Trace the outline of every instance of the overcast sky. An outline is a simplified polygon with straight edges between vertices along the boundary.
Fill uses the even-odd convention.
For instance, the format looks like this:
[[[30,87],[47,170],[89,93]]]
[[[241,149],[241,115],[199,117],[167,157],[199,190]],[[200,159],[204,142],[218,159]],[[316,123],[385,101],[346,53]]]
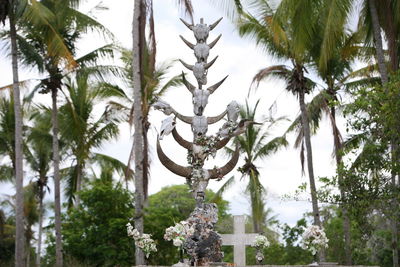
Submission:
[[[205,111],[205,116],[214,116],[221,113],[233,99],[244,105],[252,78],[259,69],[278,63],[260,49],[256,48],[253,41],[239,37],[233,24],[225,17],[210,34],[209,43],[222,32],[222,38],[211,51],[210,58],[219,55],[218,61],[210,68],[208,75],[208,85],[214,84],[225,76],[230,75],[224,83],[209,99],[209,103]],[[282,200],[282,196],[293,193],[300,184],[308,181],[307,176],[302,176],[298,150],[293,148],[294,136],[289,136],[290,148],[282,150],[263,161],[255,162],[260,169],[262,183],[269,192],[265,207],[272,208],[280,221],[293,224],[306,212],[311,211],[311,203],[305,200],[300,202]],[[158,63],[179,58],[190,64],[194,64],[195,60],[193,53],[180,39],[178,35],[182,35],[187,39],[195,43],[193,35],[179,20],[184,14],[177,9],[176,1],[169,0],[154,0]],[[261,97],[261,102],[258,109],[259,121],[267,114],[270,106],[276,101],[275,116],[286,116],[291,120],[299,114],[297,99],[292,95],[285,92],[285,84],[277,79],[261,83],[257,92],[250,95],[249,102],[253,103]],[[131,47],[132,40],[131,31],[133,1],[123,1],[103,0],[103,4],[110,10],[96,13],[96,17],[114,33],[118,41],[125,47]],[[155,153],[156,132],[165,116],[157,111],[152,111],[150,116],[151,128],[149,134],[152,153],[150,194],[157,192],[164,186],[185,183],[184,179],[171,173],[160,164]],[[326,119],[317,135],[312,138],[315,173],[316,177],[332,176],[335,172],[335,166],[332,157],[332,141],[330,129]],[[237,178],[237,182],[224,196],[231,204],[231,212],[236,215],[249,214],[249,202],[243,192],[247,183],[247,179],[240,180],[240,174],[236,172],[227,175],[226,179],[234,174]],[[125,124],[121,129],[121,134],[118,140],[104,145],[102,152],[126,162],[132,145],[131,133]],[[191,94],[183,87],[170,90],[164,99],[182,114],[192,116]],[[224,14],[205,0],[194,0],[195,22],[202,18],[210,25]],[[167,136],[161,143],[165,153],[181,165],[186,165],[186,152],[175,142],[171,136]],[[0,86],[12,83],[11,63],[4,57],[0,57]],[[81,53],[92,50],[100,45],[98,38],[91,36],[80,43]],[[188,125],[178,121],[177,128],[187,140],[191,140],[192,136]],[[271,134],[271,138],[283,134],[290,122],[282,122]],[[229,159],[220,154],[207,166],[222,165]],[[177,75],[184,69],[178,61],[171,70],[171,75]],[[34,78],[38,77],[35,73],[22,70],[21,79]],[[223,181],[212,181],[208,187],[216,191],[222,185]],[[9,186],[0,184],[0,193],[12,193]],[[83,9],[88,10],[100,1],[89,0]],[[208,134],[214,134],[222,124],[210,127]],[[190,74],[187,78],[195,85],[195,78]],[[237,165],[243,164],[242,158]]]

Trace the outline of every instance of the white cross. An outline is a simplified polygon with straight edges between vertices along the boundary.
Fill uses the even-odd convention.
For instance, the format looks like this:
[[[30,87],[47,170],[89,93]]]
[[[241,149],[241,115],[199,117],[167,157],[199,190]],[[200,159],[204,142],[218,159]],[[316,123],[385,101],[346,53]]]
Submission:
[[[246,245],[251,245],[254,241],[257,234],[245,234],[245,215],[239,216],[233,216],[234,220],[234,234],[221,234],[222,240],[222,246],[234,246],[234,263],[238,266],[246,266],[246,254],[245,249]]]

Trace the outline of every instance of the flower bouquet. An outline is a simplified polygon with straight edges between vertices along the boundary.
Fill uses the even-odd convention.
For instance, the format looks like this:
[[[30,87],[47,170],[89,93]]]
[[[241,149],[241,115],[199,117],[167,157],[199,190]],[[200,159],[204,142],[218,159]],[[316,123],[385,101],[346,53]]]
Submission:
[[[156,252],[157,250],[156,245],[154,240],[152,239],[150,234],[146,234],[144,233],[141,235],[138,230],[133,228],[133,226],[129,223],[125,226],[127,226],[127,232],[128,236],[133,238],[135,241],[135,246],[136,246],[142,250],[145,254],[146,258],[148,258],[151,253],[152,252]]]

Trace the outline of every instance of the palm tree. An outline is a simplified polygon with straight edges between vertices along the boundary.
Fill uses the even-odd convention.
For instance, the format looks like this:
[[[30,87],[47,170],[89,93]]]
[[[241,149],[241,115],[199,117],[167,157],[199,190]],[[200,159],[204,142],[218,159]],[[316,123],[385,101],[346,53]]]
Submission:
[[[58,91],[61,87],[63,74],[61,70],[65,66],[67,70],[75,69],[78,63],[73,59],[76,52],[76,42],[81,38],[83,33],[94,29],[107,34],[108,32],[102,25],[95,20],[79,12],[75,8],[79,6],[80,0],[61,1],[47,0],[39,2],[46,8],[45,14],[51,13],[47,24],[42,24],[41,27],[33,27],[29,23],[25,23],[22,28],[23,32],[23,38],[19,38],[21,49],[25,56],[23,63],[33,65],[41,72],[45,72],[49,75],[47,79],[42,80],[42,92],[46,93],[51,92],[52,98],[52,123],[54,180],[55,212],[56,248],[56,266],[63,266],[61,234],[61,213],[60,190],[60,173],[59,166],[60,162],[58,137],[59,133],[58,118],[57,97]]]
[[[257,161],[262,160],[276,152],[282,147],[288,146],[287,140],[283,137],[277,137],[267,141],[269,135],[269,131],[281,118],[277,120],[268,120],[269,125],[265,128],[252,125],[249,126],[244,134],[235,138],[235,140],[240,146],[241,154],[245,156],[243,165],[237,169],[242,173],[242,178],[248,178],[248,183],[245,192],[250,195],[251,211],[251,215],[253,226],[253,231],[257,233],[265,231],[266,227],[266,215],[269,213],[264,208],[264,197],[266,192],[260,180],[259,168],[255,165]],[[241,118],[253,121],[256,119],[256,114],[259,102],[259,99],[252,109],[246,101],[246,106],[241,108],[240,113]],[[234,182],[235,177],[231,177],[222,187],[216,195],[220,195],[228,186]],[[233,149],[228,149],[228,153],[233,153]]]
[[[310,61],[310,57],[309,50],[312,43],[303,42],[302,38],[298,38],[299,31],[303,31],[303,34],[308,34],[288,17],[284,20],[280,14],[286,7],[280,6],[288,1],[282,2],[277,11],[273,10],[266,1],[261,1],[254,2],[254,7],[257,12],[256,16],[243,11],[238,25],[240,34],[254,38],[259,46],[261,46],[272,55],[286,62],[290,62],[290,65],[282,65],[270,66],[258,72],[254,79],[258,86],[259,82],[263,79],[273,76],[283,79],[287,82],[286,90],[292,93],[298,98],[303,132],[301,142],[301,158],[303,163],[305,150],[307,153],[307,163],[310,185],[314,224],[321,227],[321,221],[319,212],[314,173],[311,140],[311,135],[309,123],[309,115],[307,112],[305,101],[305,95],[311,92],[315,85],[311,80],[306,77],[306,66]],[[320,258],[324,261],[324,254],[321,252]],[[314,14],[310,14],[310,20]],[[304,8],[310,8],[305,6]],[[305,2],[310,3],[310,1]]]
[[[41,258],[42,233],[43,231],[43,219],[44,209],[43,202],[46,191],[49,191],[48,184],[48,173],[50,169],[51,162],[52,146],[52,136],[49,134],[51,126],[44,117],[45,115],[37,110],[38,111],[33,111],[31,118],[34,122],[33,127],[29,129],[29,134],[27,138],[26,158],[31,170],[36,174],[37,179],[35,179],[36,195],[39,203],[38,212],[39,221],[37,245],[36,266],[40,266]]]
[[[9,2],[3,0],[0,4],[0,22],[4,23],[8,15],[9,20],[12,62],[14,107],[15,121],[15,143],[12,145],[15,146],[15,160],[13,157],[14,165],[16,185],[16,232],[15,255],[15,265],[18,267],[22,267],[24,262],[24,230],[23,226],[24,222],[23,211],[23,166],[22,143],[22,119],[20,101],[19,79],[18,72],[17,48],[16,15],[16,3],[13,1]]]
[[[96,118],[95,111],[95,105],[104,102],[112,97],[117,98],[126,98],[124,92],[113,85],[103,82],[96,83],[86,75],[79,75],[75,80],[69,79],[65,79],[64,84],[66,88],[65,93],[65,104],[60,107],[59,117],[61,128],[60,134],[67,147],[71,152],[73,159],[72,165],[68,170],[67,178],[68,184],[66,191],[72,205],[72,198],[75,198],[75,204],[79,205],[80,201],[79,192],[82,187],[82,180],[85,176],[84,171],[86,167],[91,161],[95,161],[101,157],[103,163],[109,159],[110,163],[115,165],[118,161],[104,155],[92,152],[96,148],[100,148],[103,143],[116,137],[119,132],[118,125],[124,117],[111,109],[106,109],[99,118]],[[119,165],[113,166],[117,169]]]
[[[155,68],[156,50],[156,41],[154,23],[153,0],[135,0],[134,4],[132,30],[133,44],[132,51],[132,55],[133,103],[132,109],[133,111],[133,118],[134,132],[133,149],[134,153],[131,154],[128,164],[129,167],[133,155],[135,158],[135,227],[141,234],[143,231],[143,207],[145,199],[145,186],[148,182],[147,169],[143,164],[148,164],[144,160],[147,153],[144,146],[146,145],[143,139],[143,126],[147,127],[142,121],[143,117],[142,88],[145,79],[144,74],[146,69],[145,65],[148,64],[149,73],[153,73]],[[179,0],[178,3],[184,7],[186,11],[193,21],[193,10],[191,0]],[[150,56],[147,62],[145,59],[146,54],[145,49],[147,43],[146,38],[146,30],[147,20],[149,24],[149,30]],[[138,265],[144,264],[144,253],[138,248],[136,248],[135,258]]]

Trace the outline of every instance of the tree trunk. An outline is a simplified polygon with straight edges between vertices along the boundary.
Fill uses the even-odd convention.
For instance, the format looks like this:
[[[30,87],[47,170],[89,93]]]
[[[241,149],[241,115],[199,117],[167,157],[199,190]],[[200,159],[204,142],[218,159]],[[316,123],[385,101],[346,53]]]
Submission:
[[[319,210],[318,205],[317,194],[314,175],[313,164],[310,129],[308,116],[305,103],[305,93],[303,89],[300,89],[299,94],[299,101],[301,113],[301,118],[303,129],[307,155],[307,164],[309,176],[311,194],[312,208],[313,210],[314,224],[320,227],[322,226],[320,218]],[[322,250],[319,254],[319,261],[325,261],[325,254]]]
[[[375,0],[369,0],[370,13],[372,21],[373,30],[374,42],[376,50],[377,57],[378,63],[379,71],[381,75],[382,84],[386,84],[388,81],[388,73],[385,61],[382,42],[381,29],[379,22],[378,14],[375,3]]]
[[[43,203],[44,191],[43,184],[40,184],[39,198],[39,219],[38,234],[37,247],[36,262],[36,266],[39,267],[40,267],[41,261],[41,248],[42,240],[43,220]],[[43,181],[41,178],[40,181]]]
[[[15,267],[23,267],[25,255],[24,250],[25,243],[24,236],[24,212],[23,176],[23,166],[22,143],[22,116],[20,100],[19,79],[18,72],[17,49],[17,45],[16,40],[17,36],[15,24],[15,20],[13,8],[14,4],[12,4],[10,10],[9,18],[10,26],[11,51],[12,57],[13,88],[15,123],[15,157],[16,201],[16,229],[15,252]]]
[[[384,58],[382,42],[381,31],[378,14],[374,0],[369,0],[370,12],[372,20],[374,39],[378,61],[379,69],[381,76],[382,84],[384,85],[388,83],[388,73]],[[393,215],[390,221],[392,235],[392,239],[393,267],[399,267],[398,239],[398,234],[397,217]],[[395,36],[392,32],[388,33],[389,39],[388,41],[389,53],[391,60],[391,66],[393,71],[398,70],[398,65],[397,46],[394,40]],[[391,153],[393,162],[398,162],[397,151],[398,147],[397,143],[394,138],[392,138]],[[392,170],[392,184],[395,189],[396,186],[396,172]],[[393,206],[397,210],[398,204],[395,198],[391,201]],[[390,24],[392,23],[391,18],[388,18]],[[393,29],[392,27],[388,27],[388,31]]]
[[[53,138],[52,143],[53,153],[54,175],[54,185],[55,207],[55,222],[56,244],[56,267],[63,267],[63,254],[62,245],[61,222],[61,210],[60,175],[59,170],[60,158],[59,154],[58,131],[58,119],[57,98],[57,94],[58,88],[51,88],[52,98],[52,124]]]
[[[336,111],[333,106],[331,109],[331,121],[333,133],[334,142],[335,150],[335,156],[336,160],[339,186],[340,194],[342,199],[346,198],[345,197],[345,190],[343,187],[343,177],[339,169],[342,164],[342,143],[340,139],[340,134],[336,122]],[[343,226],[345,245],[345,265],[352,265],[351,237],[351,228],[349,216],[346,204],[341,203],[340,207],[342,211],[343,222]]]
[[[79,207],[80,203],[80,196],[79,194],[81,190],[82,171],[83,169],[79,161],[77,161],[77,177],[76,184],[75,199],[75,203],[74,207],[77,208]]]
[[[149,123],[146,118],[143,123],[143,153],[144,151],[143,158],[143,185],[144,202],[145,206],[147,201],[148,195],[149,173],[149,154],[148,135]]]
[[[135,228],[141,233],[143,233],[143,204],[144,200],[143,183],[143,156],[144,152],[143,147],[143,130],[142,123],[143,119],[142,108],[141,77],[141,64],[140,55],[141,48],[144,44],[140,42],[141,38],[140,30],[141,12],[141,0],[135,0],[134,5],[134,11],[132,27],[133,45],[133,56],[132,60],[133,72],[134,105],[134,142],[135,164]],[[144,265],[145,263],[144,254],[142,250],[136,247],[135,254],[135,265]]]

